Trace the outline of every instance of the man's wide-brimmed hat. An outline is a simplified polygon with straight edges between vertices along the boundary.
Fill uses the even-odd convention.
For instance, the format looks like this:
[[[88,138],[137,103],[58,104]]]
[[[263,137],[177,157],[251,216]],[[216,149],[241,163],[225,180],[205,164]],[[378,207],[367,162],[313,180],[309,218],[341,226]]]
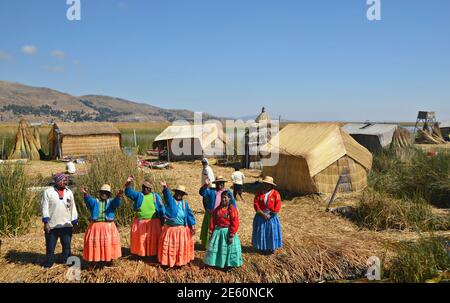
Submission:
[[[99,191],[104,192],[112,193],[111,192],[111,186],[107,184],[106,184],[102,185],[102,186]]]
[[[223,177],[223,176],[219,176],[215,179],[216,180],[211,183],[226,182],[228,181]]]
[[[150,181],[146,180],[144,181],[143,181],[142,185],[148,188],[152,188],[152,183]]]
[[[276,186],[275,182],[274,184],[274,180],[273,178],[269,176],[265,176],[261,182],[264,183],[270,184],[271,185]]]
[[[173,190],[176,191],[181,192],[185,195],[188,195],[186,191],[186,190],[185,186],[181,185],[179,186]]]

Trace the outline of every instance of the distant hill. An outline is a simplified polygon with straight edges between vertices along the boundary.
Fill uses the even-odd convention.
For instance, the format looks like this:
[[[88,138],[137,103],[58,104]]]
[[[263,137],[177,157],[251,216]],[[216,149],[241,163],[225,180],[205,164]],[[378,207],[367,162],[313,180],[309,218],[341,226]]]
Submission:
[[[150,105],[113,97],[96,95],[74,96],[44,87],[34,87],[16,83],[0,81],[0,122],[7,122],[17,121],[18,117],[24,117],[31,121],[41,122],[54,121],[100,121],[123,122],[137,122],[160,121],[170,122],[181,119],[192,121],[195,113],[188,110],[166,109]],[[203,114],[204,119],[216,118],[207,114]]]

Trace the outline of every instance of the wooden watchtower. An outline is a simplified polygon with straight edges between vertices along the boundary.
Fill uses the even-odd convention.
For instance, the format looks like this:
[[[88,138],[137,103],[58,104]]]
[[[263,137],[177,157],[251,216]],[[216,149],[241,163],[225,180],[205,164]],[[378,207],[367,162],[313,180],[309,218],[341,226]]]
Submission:
[[[419,111],[415,125],[414,130],[414,134],[415,134],[418,128],[419,124],[423,123],[423,128],[421,129],[425,130],[430,131],[430,134],[433,126],[436,122],[436,117],[435,112],[423,111]]]

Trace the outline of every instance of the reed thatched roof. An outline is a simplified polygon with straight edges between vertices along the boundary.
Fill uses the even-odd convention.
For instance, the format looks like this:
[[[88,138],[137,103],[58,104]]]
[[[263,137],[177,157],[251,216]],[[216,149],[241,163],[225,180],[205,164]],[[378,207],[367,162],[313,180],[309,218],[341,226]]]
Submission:
[[[318,123],[314,124],[290,124],[285,127],[261,149],[265,152],[277,153],[301,157],[305,159],[308,165],[311,178],[323,170],[345,155],[347,155],[367,169],[371,169],[372,163],[372,154],[349,135],[341,129],[339,125],[335,123]]]
[[[55,124],[54,128],[64,136],[78,136],[101,135],[112,135],[119,134],[120,136],[120,132],[112,123],[102,122],[87,122],[77,123],[59,122]]]
[[[168,127],[160,134],[155,138],[154,143],[161,141],[164,141],[176,139],[198,139],[203,148],[208,146],[217,139],[218,139],[225,143],[226,139],[222,128],[218,124],[214,123],[205,123],[200,125],[172,125]]]

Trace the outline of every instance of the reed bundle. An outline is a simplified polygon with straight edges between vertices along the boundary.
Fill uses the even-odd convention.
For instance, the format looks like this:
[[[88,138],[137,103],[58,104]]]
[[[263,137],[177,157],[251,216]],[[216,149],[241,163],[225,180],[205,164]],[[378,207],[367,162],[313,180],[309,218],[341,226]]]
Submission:
[[[35,133],[33,134],[30,127],[28,123],[25,119],[20,119],[18,130],[16,136],[15,144],[14,148],[9,156],[10,159],[21,159],[40,160],[39,148],[40,150],[40,140],[35,138]]]

